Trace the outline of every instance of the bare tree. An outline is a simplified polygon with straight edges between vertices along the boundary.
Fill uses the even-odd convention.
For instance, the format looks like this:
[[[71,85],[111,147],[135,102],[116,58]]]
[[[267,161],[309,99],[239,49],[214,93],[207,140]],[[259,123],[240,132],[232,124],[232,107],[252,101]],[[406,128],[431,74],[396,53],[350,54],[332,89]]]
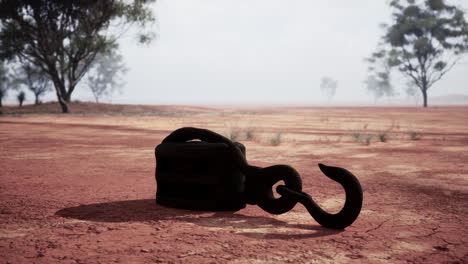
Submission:
[[[20,73],[21,83],[27,86],[28,89],[34,94],[35,98],[35,103],[36,105],[40,104],[40,97],[47,92],[52,90],[52,83],[48,75],[44,73],[41,69],[32,64],[26,63],[20,67]]]
[[[406,83],[405,92],[407,96],[408,99],[412,98],[416,101],[419,101],[421,96],[421,94],[418,87],[414,85],[414,83],[409,81],[409,82]]]
[[[100,98],[103,96],[111,96],[115,91],[119,91],[124,85],[123,74],[125,74],[128,70],[123,62],[123,57],[115,51],[112,51],[107,53],[102,54],[98,54],[90,69],[87,74],[85,78],[87,84],[91,90],[95,99],[96,103],[99,103]]]
[[[336,93],[337,85],[338,87],[338,82],[335,80],[329,77],[324,77],[321,79],[321,83],[320,88],[323,94],[326,96],[328,103],[330,103]]]
[[[8,88],[9,88],[8,81],[8,75],[7,70],[3,62],[0,62],[0,107],[4,106],[2,104],[3,99],[7,96]]]
[[[2,103],[3,99],[7,96],[9,90],[13,89],[17,89],[19,86],[19,79],[15,77],[15,74],[11,71],[11,67],[7,66],[6,62],[0,60],[0,107],[2,107]]]
[[[395,91],[393,86],[391,83],[391,78],[390,73],[388,70],[384,70],[376,73],[372,75],[369,75],[365,81],[365,83],[367,87],[367,91],[373,95],[374,99],[374,103],[376,103],[378,99],[379,99],[385,96],[387,97],[391,97],[395,95]]]

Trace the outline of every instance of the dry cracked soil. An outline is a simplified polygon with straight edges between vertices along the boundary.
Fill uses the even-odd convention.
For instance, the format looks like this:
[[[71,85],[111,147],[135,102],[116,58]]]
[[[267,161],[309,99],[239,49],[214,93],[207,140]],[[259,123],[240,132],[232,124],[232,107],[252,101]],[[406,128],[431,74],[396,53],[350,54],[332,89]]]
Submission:
[[[394,108],[363,107],[311,108],[253,108],[249,109],[227,108],[165,107],[126,110],[122,108],[106,111],[103,105],[90,115],[83,112],[69,115],[54,114],[14,113],[12,108],[6,110],[0,121],[0,263],[468,263],[468,233],[467,229],[468,199],[468,107]],[[331,212],[338,212],[343,204],[344,194],[341,186],[322,175],[316,163],[345,167],[360,179],[364,192],[364,204],[359,218],[345,230],[326,229],[317,224],[300,204],[283,215],[270,215],[254,205],[236,212],[204,212],[174,209],[157,205],[154,200],[156,188],[154,149],[172,130],[187,126],[207,128],[234,138],[246,145],[248,162],[259,167],[286,163],[296,168],[303,178],[304,188],[322,207]]]

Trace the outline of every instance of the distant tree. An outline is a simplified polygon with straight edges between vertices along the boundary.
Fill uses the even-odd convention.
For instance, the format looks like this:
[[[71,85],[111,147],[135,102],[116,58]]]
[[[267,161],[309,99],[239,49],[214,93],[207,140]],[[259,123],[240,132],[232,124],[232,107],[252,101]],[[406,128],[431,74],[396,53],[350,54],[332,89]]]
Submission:
[[[8,88],[9,88],[7,83],[8,81],[7,69],[2,61],[0,64],[0,107],[4,106],[2,104],[3,99],[7,96]]]
[[[368,61],[371,65],[370,72],[379,72],[381,66],[397,69],[420,89],[423,99],[423,106],[427,107],[428,89],[448,72],[468,49],[468,25],[465,19],[464,11],[453,5],[449,5],[443,0],[426,0],[422,1],[410,0],[403,1],[393,0],[389,4],[393,10],[392,21],[390,25],[381,25],[386,30],[377,51],[372,54]]]
[[[3,107],[3,102],[2,104],[3,98],[5,98],[7,94],[7,90],[5,89],[4,91],[3,87],[0,87],[0,107]]]
[[[374,103],[378,101],[378,99],[379,99],[385,96],[386,97],[391,97],[395,95],[395,91],[393,86],[391,82],[391,76],[389,71],[388,70],[384,70],[382,71],[373,73],[371,76],[370,74],[365,82],[365,83],[367,87],[367,91],[373,95],[374,99]]]
[[[7,96],[9,90],[13,89],[17,89],[19,85],[19,81],[15,76],[11,70],[11,69],[12,68],[7,66],[6,62],[0,60],[0,107],[2,107],[2,103],[3,99]]]
[[[408,98],[414,98],[418,102],[421,95],[418,87],[415,86],[413,82],[408,82],[407,81],[406,86],[404,91]]]
[[[21,83],[25,85],[34,94],[35,98],[35,103],[36,105],[40,104],[40,97],[47,92],[52,90],[52,83],[48,76],[39,68],[33,64],[25,63],[20,68],[20,73]]]
[[[20,91],[17,96],[17,99],[19,103],[19,107],[22,107],[24,100],[25,102],[26,96],[26,95],[24,91]]]
[[[87,84],[91,90],[95,99],[96,103],[99,103],[99,99],[103,96],[110,96],[114,92],[121,89],[123,87],[124,83],[122,76],[124,74],[128,71],[123,61],[123,57],[115,51],[111,51],[104,54],[98,54],[95,60],[91,65],[90,69],[87,74],[85,78]]]
[[[0,59],[11,59],[16,58],[23,62],[30,63],[40,68],[53,82],[59,102],[63,112],[69,112],[68,104],[71,100],[71,95],[97,55],[118,48],[116,41],[132,25],[144,26],[154,20],[152,11],[148,6],[153,0],[105,0],[93,1],[61,0],[1,0],[0,5]],[[151,39],[149,34],[141,33],[139,38],[140,42],[147,42]]]
[[[330,102],[333,98],[336,93],[337,85],[338,87],[338,82],[335,80],[329,77],[323,77],[321,80],[320,88],[322,92],[326,97],[328,102]]]

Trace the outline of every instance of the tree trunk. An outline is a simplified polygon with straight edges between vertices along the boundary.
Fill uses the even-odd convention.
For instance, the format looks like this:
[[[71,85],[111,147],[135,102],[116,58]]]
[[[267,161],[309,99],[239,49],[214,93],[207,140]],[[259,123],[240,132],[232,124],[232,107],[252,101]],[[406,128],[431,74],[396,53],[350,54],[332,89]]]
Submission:
[[[2,98],[0,98],[0,107],[4,106],[2,104]]]
[[[421,89],[423,97],[423,107],[426,108],[427,106],[427,92],[429,88],[428,83],[428,81],[426,77],[426,71],[424,71],[424,74],[421,81],[422,86]],[[424,69],[426,68],[422,65],[420,66]]]
[[[72,102],[71,101],[71,95],[75,88],[75,86],[73,85],[69,85],[68,90],[63,94],[64,100],[68,103]]]
[[[69,107],[67,101],[62,97],[64,97],[66,93],[64,91],[64,83],[61,83],[59,79],[55,77],[54,79],[53,77],[53,81],[56,92],[57,98],[62,110],[62,113],[69,113]]]
[[[69,112],[68,102],[65,100],[64,99],[58,91],[57,94],[58,101],[61,107],[62,111],[62,113],[69,113],[70,111]]]
[[[62,113],[70,113],[68,105],[64,100],[59,100],[60,105],[62,109]]]
[[[35,94],[35,105],[39,105],[39,98],[38,94]]]
[[[93,92],[93,95],[97,104],[99,103],[99,99],[97,95]]]
[[[423,89],[422,91],[423,97],[423,107],[427,107],[427,89]]]
[[[71,96],[67,94],[65,94],[63,98],[65,102],[70,103],[71,99]]]
[[[53,82],[55,90],[56,90],[57,99],[61,107],[62,111],[62,113],[68,113],[70,112],[69,107],[66,100],[65,101],[64,97],[66,94],[65,87],[65,83],[60,81],[60,79],[57,74],[50,74],[50,76]]]

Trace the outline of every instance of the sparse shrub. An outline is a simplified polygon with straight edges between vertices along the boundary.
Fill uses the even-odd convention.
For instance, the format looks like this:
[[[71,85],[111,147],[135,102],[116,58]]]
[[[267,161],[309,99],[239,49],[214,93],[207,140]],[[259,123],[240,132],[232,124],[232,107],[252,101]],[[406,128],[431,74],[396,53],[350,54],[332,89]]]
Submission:
[[[329,118],[327,117],[321,117],[320,120],[320,122],[328,122],[329,120]]]
[[[276,146],[280,144],[281,140],[282,133],[276,133],[270,140],[271,145]]]
[[[254,138],[254,134],[253,130],[249,128],[249,130],[248,128],[245,132],[245,140],[252,140]]]
[[[388,137],[387,132],[379,132],[377,136],[380,142],[386,142],[388,141]]]
[[[411,140],[418,140],[422,137],[421,136],[418,132],[414,131],[410,130],[412,131],[408,131],[408,135]]]
[[[318,141],[322,143],[326,143],[330,142],[330,140],[328,136],[320,136],[319,140]]]
[[[235,141],[239,138],[239,132],[236,130],[231,130],[230,129],[229,134],[228,136],[230,140]]]
[[[25,92],[24,91],[20,91],[17,96],[17,99],[19,103],[19,107],[22,107],[23,103],[26,98]]]
[[[373,137],[375,136],[371,134],[368,134],[365,138],[364,142],[366,145],[370,145],[371,142]]]
[[[353,131],[351,134],[352,139],[356,142],[361,142],[365,144],[366,145],[370,145],[372,141],[372,139],[376,136],[378,137],[380,141],[385,142],[388,138],[386,133],[380,133],[377,135],[367,133],[369,132],[363,133],[359,131]]]
[[[253,140],[254,136],[254,130],[250,128],[245,129],[235,128],[230,128],[225,134],[226,137],[233,141],[244,140],[248,141],[249,140]]]
[[[351,133],[351,136],[355,142],[359,142],[361,139],[361,133],[359,131],[355,131]]]

